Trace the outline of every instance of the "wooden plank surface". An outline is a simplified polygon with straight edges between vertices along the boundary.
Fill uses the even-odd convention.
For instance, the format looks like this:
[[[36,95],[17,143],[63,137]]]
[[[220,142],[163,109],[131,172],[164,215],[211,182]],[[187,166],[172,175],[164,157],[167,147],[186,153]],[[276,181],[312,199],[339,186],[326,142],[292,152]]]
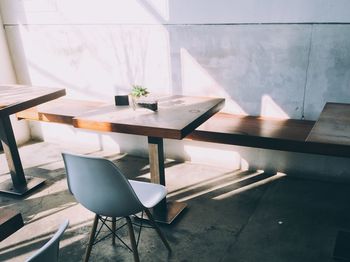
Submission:
[[[218,113],[211,118],[187,136],[188,139],[209,142],[219,143],[252,147],[287,151],[298,152],[306,152],[308,145],[305,144],[305,140],[315,122],[311,121],[291,119],[283,120],[253,116],[247,116],[219,113]]]
[[[315,122],[313,121],[290,119],[283,119],[283,120],[271,118],[267,118],[256,116],[248,116],[219,113],[211,118],[196,129],[195,133],[202,132],[210,132],[219,134],[222,133],[234,134],[248,136],[261,137],[278,139],[304,141],[312,128]]]
[[[0,88],[0,116],[4,116],[12,114],[51,100],[58,98],[65,95],[65,89],[59,88],[37,87],[32,86],[16,85],[9,85],[3,86],[3,84]]]
[[[86,114],[77,116],[73,120],[73,125],[78,128],[83,128],[93,130],[109,132],[116,132],[140,135],[176,139],[182,139],[197,127],[221,109],[224,104],[224,99],[220,98],[194,97],[182,96],[169,96],[158,99],[158,111],[154,112],[148,109],[140,108],[134,110],[129,106],[119,106],[117,107],[113,105],[102,107],[94,111],[91,111]]]
[[[310,133],[306,140],[310,142],[328,143],[331,144],[347,145],[350,146],[350,104],[334,103],[327,103],[323,109],[319,118]]]

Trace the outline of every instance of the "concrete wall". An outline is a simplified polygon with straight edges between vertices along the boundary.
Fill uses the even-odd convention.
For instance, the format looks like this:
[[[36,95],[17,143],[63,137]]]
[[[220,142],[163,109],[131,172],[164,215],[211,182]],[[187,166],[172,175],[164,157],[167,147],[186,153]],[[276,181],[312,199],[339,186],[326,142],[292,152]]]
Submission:
[[[219,24],[242,23],[349,23],[349,12],[350,4],[348,0],[274,0],[218,0],[214,1],[206,0],[91,0],[1,0],[0,4],[3,10],[3,17],[6,22],[13,24],[63,24],[67,25],[76,24],[170,24]]]
[[[291,118],[317,119],[326,101],[350,103],[350,15],[350,2],[345,0],[328,1],[324,0],[297,1],[257,0],[244,1],[152,0],[119,1],[113,0],[93,1],[43,0],[0,0],[0,6],[4,21],[6,34],[19,83],[67,87],[68,96],[90,99],[98,99],[112,102],[112,96],[116,93],[127,90],[135,83],[145,85],[153,93],[165,93],[220,96],[227,99],[225,111],[236,113]],[[166,141],[166,152],[170,157],[200,161],[231,162],[233,167],[248,166],[256,168],[286,170],[292,172],[301,171],[324,178],[331,177],[339,180],[350,179],[346,174],[348,166],[345,159],[328,158],[227,146],[211,145],[201,143]],[[115,134],[97,134],[60,126],[32,123],[32,135],[50,140],[66,142],[77,141],[97,147],[110,147],[114,149],[143,155],[147,155],[147,143],[144,137]]]
[[[16,84],[16,78],[11,59],[6,39],[5,32],[3,25],[1,14],[0,15],[0,85],[12,84]],[[23,121],[21,122],[17,121],[15,117],[11,115],[11,120],[14,130],[16,140],[18,144],[22,144],[30,139],[30,131],[27,123]]]

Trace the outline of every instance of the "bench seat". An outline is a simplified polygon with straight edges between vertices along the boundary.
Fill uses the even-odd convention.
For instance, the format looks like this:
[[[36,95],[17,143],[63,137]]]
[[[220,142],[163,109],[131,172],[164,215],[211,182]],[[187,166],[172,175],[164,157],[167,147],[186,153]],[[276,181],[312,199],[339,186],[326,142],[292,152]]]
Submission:
[[[204,123],[187,137],[194,140],[244,146],[291,151],[298,151],[300,146],[304,144],[305,140],[312,128],[315,122],[313,121],[289,119],[284,120],[260,117],[256,116],[250,116],[236,115],[224,113],[218,113]]]
[[[350,157],[350,146],[339,144],[311,142],[306,140],[316,121],[289,119],[284,120],[254,116],[246,116],[223,113],[217,113],[185,138],[198,141],[218,143],[276,150],[304,153],[327,155],[342,157]],[[17,119],[24,119],[67,124],[72,125],[72,120],[74,116],[80,115],[101,106],[108,105],[103,102],[77,100],[61,98],[42,105],[17,113]]]
[[[193,140],[225,144],[259,148],[294,152],[325,155],[344,157],[350,157],[350,146],[339,144],[311,142],[306,140],[316,121],[291,119],[283,120],[259,117],[257,116],[244,116],[221,113],[218,113],[208,120],[189,135],[186,137]]]

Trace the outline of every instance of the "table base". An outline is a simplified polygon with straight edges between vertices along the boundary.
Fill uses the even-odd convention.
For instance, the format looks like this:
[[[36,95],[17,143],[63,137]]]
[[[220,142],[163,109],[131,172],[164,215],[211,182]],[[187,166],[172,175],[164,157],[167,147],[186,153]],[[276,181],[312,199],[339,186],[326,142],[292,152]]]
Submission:
[[[156,211],[153,209],[150,210],[152,214],[155,221],[159,223],[167,224],[171,224],[174,220],[187,206],[187,204],[183,202],[169,201],[168,203],[167,201],[166,209],[162,210],[158,209]],[[149,220],[146,214],[145,213],[143,219],[145,220]],[[135,216],[139,219],[141,219],[139,215]]]
[[[3,193],[18,196],[22,196],[28,193],[41,185],[46,181],[44,180],[46,179],[28,176],[26,178],[27,184],[22,187],[16,188],[15,188],[11,179],[8,179],[1,183],[0,184],[0,193]]]

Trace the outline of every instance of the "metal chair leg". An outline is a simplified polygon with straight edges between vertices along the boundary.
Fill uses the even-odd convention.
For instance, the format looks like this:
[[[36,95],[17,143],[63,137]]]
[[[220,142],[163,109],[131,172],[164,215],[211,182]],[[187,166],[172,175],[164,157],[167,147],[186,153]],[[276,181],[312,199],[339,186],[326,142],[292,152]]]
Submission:
[[[90,234],[89,241],[86,250],[85,255],[84,262],[88,262],[90,255],[92,247],[94,240],[95,235],[97,226],[98,224],[98,216],[96,213],[93,223],[92,228]]]
[[[155,229],[162,241],[165,246],[168,250],[170,252],[172,251],[170,246],[167,240],[162,232],[156,223],[151,213],[148,209],[145,209],[146,214],[148,217],[151,223]]]
[[[136,242],[133,227],[130,217],[125,217],[126,219],[129,231],[129,234],[132,247],[134,259],[135,262],[139,262],[139,257]]]
[[[112,245],[115,245],[115,238],[116,224],[116,218],[114,217],[112,217],[112,232],[113,230],[112,239]]]

